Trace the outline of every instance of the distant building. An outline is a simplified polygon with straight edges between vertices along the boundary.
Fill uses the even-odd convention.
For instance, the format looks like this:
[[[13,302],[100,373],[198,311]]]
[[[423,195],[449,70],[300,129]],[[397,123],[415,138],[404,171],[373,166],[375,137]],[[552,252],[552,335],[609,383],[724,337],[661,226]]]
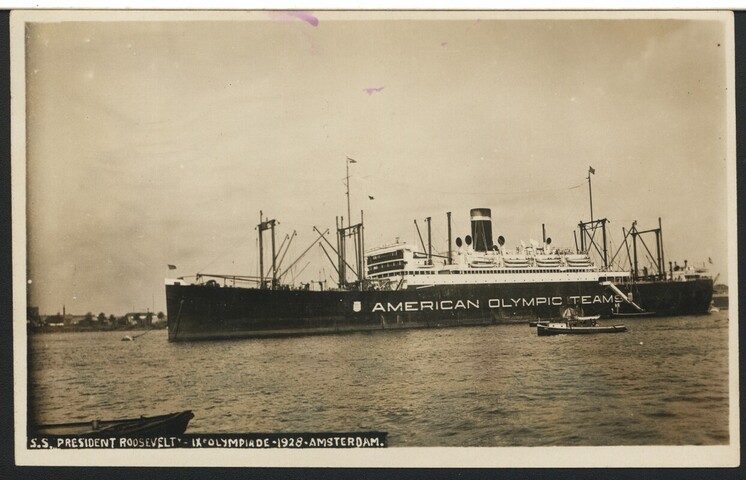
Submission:
[[[159,314],[154,317],[152,321],[154,327],[164,327],[167,323],[167,316],[162,312],[159,313]]]
[[[86,315],[79,315],[65,314],[63,321],[65,326],[90,326],[90,323],[85,321],[86,319]]]
[[[125,315],[128,325],[133,326],[147,327],[151,327],[154,316],[152,312],[130,312]]]
[[[50,315],[42,316],[41,321],[42,325],[53,327],[64,327],[64,317],[58,313],[54,315]]]

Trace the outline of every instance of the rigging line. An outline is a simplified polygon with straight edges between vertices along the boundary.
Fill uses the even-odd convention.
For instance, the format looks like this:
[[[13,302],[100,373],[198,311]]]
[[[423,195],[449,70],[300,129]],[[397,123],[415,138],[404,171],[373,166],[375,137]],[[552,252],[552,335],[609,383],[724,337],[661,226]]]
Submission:
[[[439,193],[468,195],[481,194],[509,195],[512,194],[527,194],[552,192],[577,189],[588,184],[584,181],[575,185],[535,190],[503,191],[504,192],[498,191],[480,192],[475,190],[466,191],[448,190],[438,190]],[[403,185],[411,188],[411,183],[388,178],[385,178],[386,183]],[[384,177],[380,176],[383,181]]]
[[[505,191],[498,191],[480,192],[484,195],[519,195],[543,193],[555,192],[571,190],[577,189],[584,186],[585,182],[573,186],[534,190]],[[439,190],[439,193],[466,195],[481,194],[477,191],[464,192],[458,191],[449,191]]]
[[[296,274],[294,269],[293,271],[294,272],[291,283],[295,283],[296,278],[300,276],[303,272],[310,264],[312,262],[307,262],[300,271],[299,270]]]
[[[433,248],[439,253],[444,253],[447,247],[440,248],[443,244],[447,243],[446,235],[443,235],[443,232],[437,227],[432,229],[433,244]]]
[[[272,260],[276,262],[278,257],[282,254],[285,244],[288,240],[290,237],[287,233],[283,240],[279,247],[279,248],[276,253],[275,251],[275,256]],[[267,270],[267,272],[265,276],[269,276],[272,270],[272,265],[270,264]],[[275,263],[275,269],[279,271],[279,268]]]
[[[225,255],[230,251],[235,251],[236,247],[240,241],[245,241],[250,235],[246,234],[234,240],[233,244],[228,247],[224,249],[215,257],[202,268],[198,270],[198,274],[202,272],[209,267],[216,261]]]
[[[639,234],[638,236],[648,255],[644,258],[650,262],[654,261],[653,255],[644,241],[644,240]]]
[[[319,238],[315,239],[313,243],[288,267],[277,277],[281,279],[298,261],[299,261],[307,254],[320,238],[324,238],[324,235],[330,230],[326,229],[324,233],[320,233]]]
[[[628,245],[627,243],[627,239],[631,232],[626,232],[623,228],[623,238],[619,246],[615,252],[613,254],[610,262],[613,263],[621,251],[622,247],[628,246],[627,247],[627,252],[629,257]],[[609,234],[611,238],[611,231]]]
[[[334,265],[334,262],[331,257],[326,250],[321,242],[318,243],[318,244],[323,252],[329,260],[338,276],[339,275],[339,271],[336,265]]]
[[[423,251],[427,251],[427,249],[425,247],[423,239],[416,221],[416,218],[414,221],[415,228],[416,226],[417,233],[419,237],[423,250]]]

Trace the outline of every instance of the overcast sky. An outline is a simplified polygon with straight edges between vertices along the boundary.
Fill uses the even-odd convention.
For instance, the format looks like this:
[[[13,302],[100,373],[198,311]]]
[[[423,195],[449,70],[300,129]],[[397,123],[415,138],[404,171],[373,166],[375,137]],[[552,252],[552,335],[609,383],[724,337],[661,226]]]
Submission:
[[[495,235],[505,235],[509,247],[541,237],[542,222],[557,246],[574,246],[572,229],[590,217],[586,176],[590,164],[597,171],[592,178],[594,217],[608,217],[613,251],[634,219],[640,229],[654,228],[662,216],[666,259],[702,264],[712,258],[712,271],[727,276],[726,111],[726,18],[703,20],[528,20],[500,19],[476,12],[457,19],[403,19],[378,13],[375,20],[324,12],[296,15],[262,12],[249,21],[77,21],[28,23],[26,32],[27,198],[30,301],[44,313],[89,311],[121,314],[132,309],[165,310],[164,277],[198,273],[256,274],[259,210],[279,221],[278,240],[295,229],[298,233],[284,266],[314,241],[313,225],[334,230],[335,216],[346,215],[345,157],[358,160],[350,167],[353,220],[365,210],[366,248],[400,239],[419,244],[413,221],[432,216],[435,249],[446,250],[446,211],[453,212],[454,236],[469,233],[469,208],[491,207]],[[329,278],[334,271],[318,246],[298,263],[296,282]]]

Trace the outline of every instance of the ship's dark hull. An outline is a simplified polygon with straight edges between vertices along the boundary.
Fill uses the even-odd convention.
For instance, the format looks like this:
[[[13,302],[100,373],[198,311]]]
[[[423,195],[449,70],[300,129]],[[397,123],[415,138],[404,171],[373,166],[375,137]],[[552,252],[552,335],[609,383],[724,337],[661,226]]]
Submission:
[[[166,285],[169,341],[182,341],[230,338],[302,335],[397,329],[485,325],[557,318],[565,306],[580,306],[584,314],[609,316],[620,299],[607,287],[595,282],[543,282],[503,284],[434,286],[393,291],[342,291],[268,290],[200,285]],[[631,286],[635,303],[660,315],[707,314],[712,295],[712,280],[698,280],[687,282],[645,282]]]
[[[683,282],[670,282],[662,281],[639,282],[631,286],[635,303],[641,305],[646,311],[655,312],[659,316],[695,315],[708,313],[712,299],[713,291],[713,279],[699,279]]]

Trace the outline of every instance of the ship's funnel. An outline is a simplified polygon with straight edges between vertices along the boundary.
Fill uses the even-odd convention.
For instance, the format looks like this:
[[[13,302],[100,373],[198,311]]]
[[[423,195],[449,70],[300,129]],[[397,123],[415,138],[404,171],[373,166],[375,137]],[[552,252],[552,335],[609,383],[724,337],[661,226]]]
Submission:
[[[474,250],[485,252],[489,250],[493,245],[492,234],[491,210],[487,208],[476,208],[470,210],[471,216],[471,230],[474,241]]]

